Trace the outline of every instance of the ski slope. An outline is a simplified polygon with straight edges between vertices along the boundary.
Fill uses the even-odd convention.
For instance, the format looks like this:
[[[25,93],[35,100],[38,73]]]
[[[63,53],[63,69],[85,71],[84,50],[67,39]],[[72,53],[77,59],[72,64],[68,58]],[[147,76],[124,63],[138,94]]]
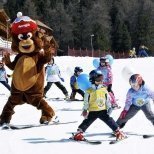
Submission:
[[[133,119],[132,118],[122,130],[128,134],[128,139],[125,140],[114,145],[109,145],[109,142],[115,138],[110,138],[111,129],[105,124],[101,120],[97,120],[86,130],[85,137],[90,140],[99,140],[103,143],[99,145],[93,145],[69,141],[68,139],[74,131],[75,133],[77,128],[83,119],[81,115],[82,103],[84,102],[80,102],[52,101],[51,98],[48,102],[55,110],[58,117],[61,122],[73,121],[77,121],[76,123],[46,126],[42,127],[37,127],[28,129],[20,130],[0,130],[0,153],[3,154],[71,154],[86,154],[84,153],[92,154],[96,153],[101,154],[154,154],[154,138],[144,139],[142,137],[143,134],[154,134],[154,126],[146,119],[144,115],[141,110]],[[124,59],[115,59],[112,68],[114,76],[113,83],[113,90],[117,99],[119,99],[118,103],[123,107],[118,110],[114,110],[111,115],[116,121],[119,115],[123,108],[125,99],[126,93],[129,87],[129,83],[124,79],[121,72],[125,66],[134,70],[142,75],[145,81],[150,87],[154,89],[154,73],[153,69],[154,65],[154,60],[153,56],[148,58]],[[65,56],[63,57],[55,57],[55,62],[60,68],[62,76],[65,80],[63,83],[66,87],[70,95],[71,91],[69,84],[69,79],[73,72],[75,66],[79,66],[83,68],[84,73],[88,73],[94,68],[92,63],[94,58],[86,57],[71,57]],[[26,104],[15,107],[15,113],[12,118],[11,124],[17,124],[21,125],[28,124],[38,124],[41,112],[32,106]],[[0,113],[7,100],[9,95],[9,91],[0,83]],[[53,85],[46,95],[49,97],[64,97],[61,91],[54,85]],[[79,99],[81,98],[80,94],[75,96]],[[154,105],[151,101],[152,108],[154,111]],[[8,74],[12,72],[7,69]],[[11,82],[11,79],[8,81]]]

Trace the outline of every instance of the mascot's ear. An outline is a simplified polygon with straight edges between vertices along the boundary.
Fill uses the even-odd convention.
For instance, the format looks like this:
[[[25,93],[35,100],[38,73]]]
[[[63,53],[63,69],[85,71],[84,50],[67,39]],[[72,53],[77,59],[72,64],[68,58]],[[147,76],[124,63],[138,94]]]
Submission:
[[[43,36],[41,36],[39,31],[35,31],[37,32],[33,33],[33,38],[35,46],[39,49],[38,50],[42,49],[44,47],[44,43]]]
[[[41,38],[45,35],[39,31],[36,31],[35,36],[39,38]]]

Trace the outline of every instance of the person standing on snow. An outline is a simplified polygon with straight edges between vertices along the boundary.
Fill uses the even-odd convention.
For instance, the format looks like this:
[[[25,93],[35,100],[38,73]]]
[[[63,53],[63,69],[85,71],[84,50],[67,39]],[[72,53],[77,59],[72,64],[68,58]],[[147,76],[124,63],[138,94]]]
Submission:
[[[147,50],[149,49],[143,45],[140,45],[138,53],[138,57],[148,57],[149,56],[146,51]]]
[[[83,72],[83,69],[82,68],[77,66],[77,68],[76,66],[74,70],[74,74],[75,75],[71,76],[70,80],[70,84],[72,91],[70,97],[71,100],[75,100],[76,93],[79,93],[83,98],[84,96],[84,91],[80,89],[77,83],[77,79],[79,75]]]
[[[118,125],[110,115],[112,110],[108,92],[106,88],[107,87],[104,87],[102,83],[103,79],[103,76],[101,72],[97,70],[92,70],[89,74],[89,81],[92,83],[91,87],[86,90],[84,97],[84,104],[82,114],[85,119],[83,121],[79,126],[76,133],[74,135],[73,133],[72,139],[79,141],[85,140],[84,135],[83,137],[83,132],[85,132],[90,125],[98,118],[103,121],[113,130],[117,140],[121,140],[125,138],[125,135],[119,130],[119,126]]]
[[[61,76],[60,70],[58,66],[54,63],[54,58],[51,58],[51,60],[47,65],[45,68],[47,84],[44,89],[44,95],[46,98],[46,94],[47,92],[51,87],[53,83],[62,91],[66,98],[67,99],[69,99],[68,92],[65,87],[61,84],[60,80],[64,82],[64,80]]]
[[[130,77],[129,82],[131,86],[131,87],[128,91],[126,97],[125,106],[119,117],[117,121],[117,125],[118,124],[120,128],[123,128],[128,121],[135,116],[138,112],[138,111],[142,110],[148,120],[154,125],[154,111],[153,113],[150,105],[150,101],[151,99],[154,100],[154,91],[151,91],[145,84],[145,82],[140,74],[134,74]]]
[[[112,69],[109,63],[109,59],[105,57],[101,57],[100,60],[100,64],[98,68],[96,69],[102,72],[103,78],[103,85],[106,86],[111,98],[112,106],[114,108],[119,108],[118,103],[117,105],[116,100],[114,94],[112,90],[112,86],[113,78]]]
[[[137,58],[136,54],[135,47],[131,50],[129,50],[129,58]]]
[[[8,83],[8,79],[5,68],[4,69],[4,65],[3,62],[0,62],[0,83],[2,83],[10,92],[11,88],[10,85]]]

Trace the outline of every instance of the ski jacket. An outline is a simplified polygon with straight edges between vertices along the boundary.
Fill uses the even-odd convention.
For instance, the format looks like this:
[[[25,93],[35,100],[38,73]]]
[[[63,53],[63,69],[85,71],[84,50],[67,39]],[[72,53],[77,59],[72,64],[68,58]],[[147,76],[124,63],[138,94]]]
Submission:
[[[106,88],[107,87],[105,87],[101,85],[97,86],[94,83],[90,88],[86,90],[84,97],[84,103],[83,110],[94,111],[109,110],[107,109],[111,108],[111,105],[108,92]]]
[[[79,87],[77,81],[77,77],[78,77],[75,73],[72,77],[71,75],[70,81],[70,85],[72,89],[79,89]]]
[[[113,76],[111,66],[100,66],[96,69],[102,72],[103,78],[103,85],[108,86],[110,84],[112,84],[113,78]]]
[[[60,80],[61,75],[60,72],[59,67],[55,64],[49,65],[49,64],[45,67],[46,77],[46,81],[49,82],[59,82]]]
[[[1,68],[0,71],[0,81],[7,81],[7,76],[5,68]]]
[[[126,98],[124,110],[127,110],[127,112],[132,104],[138,107],[140,107],[150,102],[151,98],[152,99],[154,100],[154,91],[151,91],[146,85],[142,85],[138,91],[136,91],[132,88],[129,89],[127,93]]]

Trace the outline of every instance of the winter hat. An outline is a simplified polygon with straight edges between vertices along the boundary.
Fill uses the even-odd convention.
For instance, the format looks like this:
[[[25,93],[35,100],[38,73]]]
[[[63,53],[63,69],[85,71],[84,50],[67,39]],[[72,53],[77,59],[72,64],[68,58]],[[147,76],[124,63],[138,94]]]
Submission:
[[[37,25],[36,22],[29,17],[27,16],[22,16],[22,14],[23,13],[19,12],[17,13],[17,17],[14,21],[11,26],[11,32],[16,35],[24,33],[29,33],[27,32],[35,31],[37,29]]]

